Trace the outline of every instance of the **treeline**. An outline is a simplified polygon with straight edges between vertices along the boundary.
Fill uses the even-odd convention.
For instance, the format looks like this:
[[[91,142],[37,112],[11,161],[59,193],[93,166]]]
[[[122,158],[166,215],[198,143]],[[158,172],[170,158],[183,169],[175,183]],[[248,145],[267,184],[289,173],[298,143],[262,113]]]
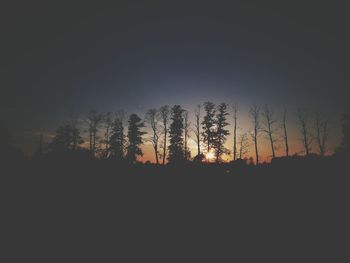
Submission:
[[[178,105],[171,107],[167,105],[163,106],[158,109],[154,108],[148,110],[143,118],[134,113],[128,116],[123,112],[101,114],[94,110],[90,111],[84,120],[89,140],[85,142],[81,134],[82,130],[77,118],[71,117],[61,126],[57,129],[54,137],[47,147],[43,147],[43,135],[40,136],[39,145],[36,155],[49,155],[60,156],[79,155],[99,159],[110,159],[135,163],[138,157],[143,155],[142,145],[147,141],[151,143],[156,164],[178,163],[190,161],[201,162],[209,159],[218,163],[223,162],[223,156],[232,154],[232,160],[243,159],[247,153],[249,145],[253,145],[256,165],[260,162],[260,152],[259,148],[261,135],[265,135],[269,142],[272,158],[276,158],[276,146],[278,138],[283,137],[284,156],[288,157],[290,153],[289,139],[287,126],[288,116],[285,109],[280,120],[276,117],[276,112],[267,105],[263,106],[255,105],[251,106],[249,112],[253,128],[251,132],[237,132],[239,123],[239,109],[237,105],[230,106],[224,102],[216,105],[212,102],[206,102],[196,106],[193,112],[194,123],[190,123],[189,112]],[[299,109],[296,114],[305,155],[309,155],[311,151],[311,143],[316,142],[318,154],[322,156],[326,153],[330,130],[330,116],[324,117],[318,111],[312,115],[306,110]],[[190,133],[196,144],[196,154],[192,157],[189,148]],[[233,147],[232,151],[225,146],[231,131],[233,136]],[[233,131],[228,130],[229,117],[232,121]],[[149,128],[147,133],[145,127]]]

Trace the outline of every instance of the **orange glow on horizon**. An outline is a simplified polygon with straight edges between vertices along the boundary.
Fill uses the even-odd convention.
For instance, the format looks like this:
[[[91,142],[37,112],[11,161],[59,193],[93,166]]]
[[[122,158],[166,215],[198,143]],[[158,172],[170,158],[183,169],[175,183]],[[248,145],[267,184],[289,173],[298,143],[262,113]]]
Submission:
[[[215,155],[214,152],[211,151],[206,154],[205,155],[205,156],[208,161],[212,161],[215,159]]]

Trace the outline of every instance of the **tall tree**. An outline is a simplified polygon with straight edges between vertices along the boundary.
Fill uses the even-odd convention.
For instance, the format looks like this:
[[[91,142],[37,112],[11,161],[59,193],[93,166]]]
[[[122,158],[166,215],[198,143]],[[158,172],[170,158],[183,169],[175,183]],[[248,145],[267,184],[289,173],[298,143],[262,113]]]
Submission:
[[[242,159],[245,154],[247,153],[249,145],[248,140],[247,134],[246,133],[242,133],[239,137],[239,143],[240,147],[239,152],[239,159]]]
[[[149,109],[146,113],[146,118],[145,116],[146,123],[148,123],[152,131],[152,133],[150,139],[151,142],[154,150],[156,162],[156,164],[159,164],[159,153],[158,151],[159,139],[158,118],[159,120],[158,110],[156,109]]]
[[[78,120],[77,116],[76,116],[72,113],[71,112],[68,116],[68,118],[67,125],[71,127],[70,128],[72,135],[71,134],[72,142],[72,150],[76,150],[80,144],[81,139],[79,127],[78,129]]]
[[[176,163],[183,162],[185,158],[184,157],[184,141],[183,137],[184,129],[184,120],[183,113],[184,111],[180,105],[176,105],[172,107],[171,114],[171,122],[169,131],[170,143],[168,149],[169,147],[169,152],[168,161],[171,163]]]
[[[163,143],[162,147],[163,149],[162,158],[162,162],[163,166],[165,164],[167,148],[167,140],[168,126],[170,118],[170,107],[167,105],[165,105],[161,107],[159,111],[163,128],[163,132],[162,130],[163,136]]]
[[[108,158],[110,154],[110,140],[112,125],[113,123],[112,114],[111,112],[107,112],[103,117],[103,123],[105,131],[103,140],[102,141],[103,145],[104,143],[104,148],[102,152],[102,157],[104,158]]]
[[[287,125],[286,123],[287,119],[287,109],[285,108],[283,113],[282,124],[284,134],[283,136],[285,144],[285,152],[287,158],[289,155],[289,146],[288,142]]]
[[[48,147],[51,152],[62,153],[69,151],[73,151],[77,150],[79,145],[80,145],[84,142],[81,136],[80,137],[80,132],[78,128],[74,126],[70,122],[66,122],[65,124],[61,126],[56,130],[56,134],[51,142]]]
[[[202,105],[198,104],[195,109],[194,112],[195,119],[194,130],[195,136],[195,140],[197,147],[197,156],[199,156],[201,155],[200,144],[200,124],[201,110],[201,106]]]
[[[109,138],[109,144],[110,158],[120,161],[124,159],[125,152],[126,148],[125,145],[124,122],[124,115],[121,111],[118,115],[117,113],[116,116],[111,126],[111,134]]]
[[[256,164],[259,164],[259,160],[258,141],[258,137],[260,133],[261,129],[260,120],[260,106],[256,105],[254,105],[250,107],[250,114],[252,118],[253,126],[253,132],[252,137],[254,145],[256,158]]]
[[[134,163],[136,162],[137,158],[137,156],[143,156],[143,153],[141,147],[141,146],[143,142],[142,136],[147,133],[140,130],[145,127],[144,124],[138,115],[134,114],[131,114],[129,118],[128,124],[128,144],[126,158],[129,162]]]
[[[234,123],[232,124],[234,125],[233,132],[234,145],[233,148],[233,160],[235,161],[237,158],[237,120],[238,106],[237,104],[233,104],[232,106],[233,116]]]
[[[189,115],[187,110],[184,110],[184,114],[183,112],[184,118],[184,155],[186,160],[190,159],[190,151],[188,147],[188,143],[190,128],[191,123],[190,123],[189,119]]]
[[[315,135],[317,143],[319,150],[319,154],[322,156],[324,156],[326,151],[326,144],[329,134],[329,126],[330,116],[326,118],[321,116],[320,112],[315,112],[315,125],[314,127],[315,131]]]
[[[207,146],[207,153],[209,153],[211,148],[213,145],[215,133],[215,116],[216,112],[215,108],[215,104],[211,102],[205,102],[204,105],[205,116],[202,122],[202,127],[203,131],[202,133],[203,141]]]
[[[103,119],[103,116],[100,114],[95,110],[91,110],[88,115],[87,119],[89,135],[89,149],[92,156],[95,157],[96,151],[96,143],[98,139],[97,134],[98,132]]]
[[[218,162],[222,161],[222,155],[224,154],[228,154],[229,150],[225,147],[225,143],[227,139],[227,137],[230,133],[228,129],[225,128],[230,124],[226,121],[228,114],[227,109],[228,105],[225,103],[220,103],[217,108],[217,112],[215,120],[215,125],[216,127],[214,141],[214,148],[215,152],[216,162]]]
[[[276,140],[274,136],[274,134],[276,130],[275,125],[277,121],[275,117],[275,114],[273,110],[269,108],[270,107],[266,104],[263,109],[262,114],[262,115],[264,119],[264,130],[263,130],[267,135],[268,138],[270,142],[271,150],[272,154],[272,158],[275,158],[275,144]]]
[[[308,111],[305,109],[298,109],[297,113],[297,117],[299,122],[301,135],[302,135],[302,143],[304,147],[306,156],[307,154],[308,156],[311,150],[312,137],[310,132],[309,129],[308,124],[309,118],[308,120],[309,115]]]

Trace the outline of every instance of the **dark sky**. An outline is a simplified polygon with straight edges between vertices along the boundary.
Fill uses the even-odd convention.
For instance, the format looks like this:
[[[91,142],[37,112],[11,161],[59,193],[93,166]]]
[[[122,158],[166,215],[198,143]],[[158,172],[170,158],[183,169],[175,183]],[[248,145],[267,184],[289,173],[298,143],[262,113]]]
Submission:
[[[1,35],[2,56],[1,85],[1,116],[13,129],[33,131],[50,127],[65,114],[71,111],[81,114],[93,108],[103,112],[123,108],[129,111],[141,111],[149,107],[178,103],[188,107],[207,100],[244,103],[268,103],[278,106],[314,106],[341,111],[347,106],[350,78],[349,72],[350,48],[349,26],[350,22],[347,7],[334,1],[323,4],[318,1],[277,1],[271,5],[264,1],[228,1],[224,3],[217,1],[204,2],[178,1],[115,1],[114,6],[94,5],[85,3],[64,5],[58,1],[54,4],[25,1],[2,8]]]

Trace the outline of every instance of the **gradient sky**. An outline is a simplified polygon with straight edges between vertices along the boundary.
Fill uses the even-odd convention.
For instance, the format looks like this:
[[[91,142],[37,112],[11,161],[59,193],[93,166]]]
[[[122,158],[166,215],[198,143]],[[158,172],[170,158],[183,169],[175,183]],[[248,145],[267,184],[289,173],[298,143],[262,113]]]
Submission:
[[[16,143],[26,149],[33,148],[40,132],[51,134],[70,111],[81,117],[91,109],[103,112],[121,109],[141,114],[150,107],[158,107],[164,104],[180,104],[191,112],[195,104],[210,100],[216,102],[238,103],[245,112],[252,103],[269,104],[279,110],[286,106],[293,112],[300,106],[334,113],[338,116],[347,109],[349,99],[350,39],[348,31],[349,19],[347,8],[333,0],[327,4],[307,1],[277,1],[271,5],[264,1],[209,1],[187,2],[175,1],[116,1],[115,6],[100,6],[84,3],[67,5],[27,1],[21,4],[4,6],[1,24],[2,40],[1,100],[0,117],[11,130]],[[249,120],[243,118],[244,128],[249,131]],[[341,135],[336,131],[336,139]]]

